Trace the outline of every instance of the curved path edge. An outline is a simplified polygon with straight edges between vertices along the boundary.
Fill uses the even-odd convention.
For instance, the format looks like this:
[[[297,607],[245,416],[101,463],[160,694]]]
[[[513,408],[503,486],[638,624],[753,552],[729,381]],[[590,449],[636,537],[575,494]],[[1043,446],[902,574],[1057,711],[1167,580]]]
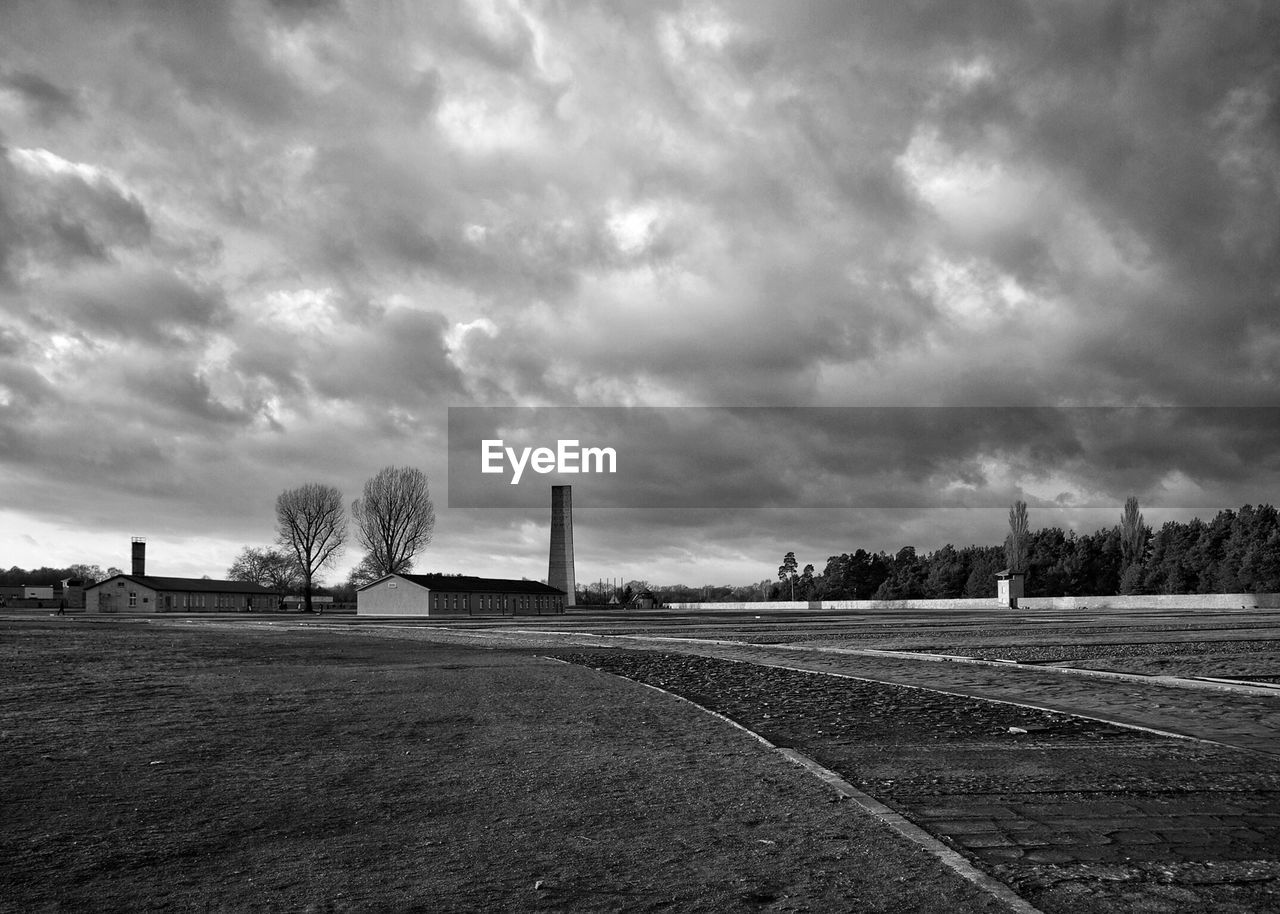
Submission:
[[[823,781],[840,795],[857,805],[860,809],[933,856],[958,875],[994,897],[1018,914],[1044,914],[1002,882],[978,869],[963,856],[891,808],[853,786],[839,775],[795,749],[779,747],[763,736],[729,717],[682,696],[657,686],[614,673],[592,670],[614,678],[627,681],[685,703],[744,732],[766,747]],[[543,659],[568,665],[574,665],[557,658],[540,655]]]

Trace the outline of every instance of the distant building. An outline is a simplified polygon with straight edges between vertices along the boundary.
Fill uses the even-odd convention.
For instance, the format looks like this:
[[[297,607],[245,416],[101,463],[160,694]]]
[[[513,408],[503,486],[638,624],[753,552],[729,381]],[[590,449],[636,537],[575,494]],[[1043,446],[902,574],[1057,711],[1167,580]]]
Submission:
[[[565,608],[566,591],[534,581],[436,574],[392,574],[361,587],[357,592],[357,616],[434,617],[440,616],[523,615],[562,614]]]
[[[278,597],[274,592],[258,584],[249,582],[121,574],[84,588],[85,610],[89,613],[133,613],[263,611],[275,611],[278,607]]]
[[[78,579],[65,579],[57,584],[23,585],[0,585],[0,606],[10,609],[41,609],[61,607],[75,609],[83,608],[83,582]]]
[[[82,609],[84,605],[84,581],[75,577],[61,580],[62,597],[68,608]]]
[[[146,549],[144,539],[135,537],[132,541],[132,573],[121,573],[84,588],[84,606],[87,613],[136,613],[258,611],[275,611],[278,607],[278,597],[274,592],[256,583],[198,578],[159,577],[146,574]]]
[[[661,606],[660,600],[649,589],[644,589],[634,594],[628,604],[628,608],[643,609],[648,609]]]

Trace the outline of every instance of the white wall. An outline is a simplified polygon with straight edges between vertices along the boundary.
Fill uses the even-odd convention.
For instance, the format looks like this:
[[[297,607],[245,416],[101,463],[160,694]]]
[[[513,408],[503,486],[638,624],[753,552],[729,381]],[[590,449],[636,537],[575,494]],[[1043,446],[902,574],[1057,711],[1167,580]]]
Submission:
[[[430,590],[412,582],[393,577],[357,592],[357,616],[430,616],[429,608]]]
[[[767,610],[772,612],[783,611],[844,611],[900,609],[906,610],[933,609],[991,608],[1001,605],[993,598],[922,599],[887,601],[864,600],[816,601],[800,601],[728,602],[716,603],[675,603],[666,605],[662,608],[696,611],[738,611],[745,612]]]
[[[1018,600],[1019,609],[1140,609],[1147,608],[1228,610],[1233,609],[1280,608],[1280,594],[1198,594],[1194,595],[1145,595],[1078,597],[1024,597]]]
[[[156,592],[133,581],[125,580],[111,582],[85,590],[85,611],[89,613],[100,612],[133,613],[156,613],[158,609]],[[129,593],[134,593],[137,597],[135,606],[129,606]]]
[[[1021,597],[1018,601],[1018,609],[1141,609],[1145,608],[1198,609],[1280,608],[1280,594],[1199,594],[1195,595],[1152,595],[1065,597]],[[898,600],[894,601],[855,600],[801,602],[797,601],[698,603],[674,603],[662,608],[700,612],[819,611],[856,611],[971,609],[989,609],[1003,606],[995,597],[987,598]]]

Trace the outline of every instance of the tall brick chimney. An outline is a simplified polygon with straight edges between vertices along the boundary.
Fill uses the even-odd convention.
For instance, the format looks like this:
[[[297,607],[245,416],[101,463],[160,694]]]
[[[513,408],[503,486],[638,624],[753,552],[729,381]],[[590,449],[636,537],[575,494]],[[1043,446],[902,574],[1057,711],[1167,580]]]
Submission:
[[[552,515],[551,520],[549,568],[547,581],[550,586],[566,592],[565,606],[573,606],[576,600],[576,588],[573,541],[571,486],[552,486]]]
[[[146,554],[145,539],[141,537],[132,537],[132,575],[138,577],[146,575],[145,566]]]

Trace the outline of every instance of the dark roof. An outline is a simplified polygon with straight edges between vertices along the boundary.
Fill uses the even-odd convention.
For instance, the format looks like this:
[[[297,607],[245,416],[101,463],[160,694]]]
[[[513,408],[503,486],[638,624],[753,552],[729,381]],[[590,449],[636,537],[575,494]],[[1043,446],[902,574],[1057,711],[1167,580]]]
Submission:
[[[397,574],[386,577],[398,577],[432,590],[444,592],[474,592],[555,595],[565,596],[567,592],[536,581],[524,580],[484,578],[471,576],[436,574]],[[362,590],[386,579],[385,577],[359,588]]]
[[[255,583],[239,581],[216,580],[204,578],[187,578],[131,575],[119,574],[91,586],[85,590],[103,586],[118,579],[132,581],[150,589],[158,591],[177,591],[181,592],[271,594],[276,592]]]

